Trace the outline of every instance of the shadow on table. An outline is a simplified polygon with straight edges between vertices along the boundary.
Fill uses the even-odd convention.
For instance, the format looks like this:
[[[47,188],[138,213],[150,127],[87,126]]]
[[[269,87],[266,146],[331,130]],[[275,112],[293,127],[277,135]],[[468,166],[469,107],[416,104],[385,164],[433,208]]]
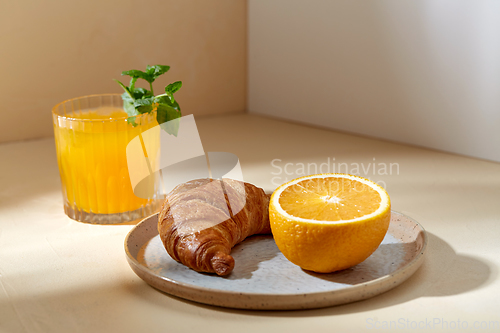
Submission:
[[[302,317],[331,316],[367,312],[405,303],[423,297],[436,297],[457,295],[483,287],[496,280],[497,270],[495,266],[475,257],[456,253],[447,242],[429,232],[429,239],[426,257],[421,267],[406,281],[399,286],[385,293],[366,300],[348,304],[313,310],[275,311],[259,311],[228,309],[196,303],[156,291],[138,278],[122,280],[118,284],[108,278],[103,284],[97,278],[83,288],[55,288],[53,293],[45,292],[35,295],[17,294],[16,288],[20,289],[22,285],[21,281],[33,281],[31,276],[17,276],[15,285],[4,284],[6,296],[0,292],[0,331],[38,331],[42,327],[50,328],[51,332],[61,329],[73,332],[87,332],[100,330],[104,327],[121,327],[125,325],[137,325],[136,330],[140,330],[144,321],[151,321],[152,325],[163,325],[165,320],[162,314],[179,312],[184,316],[188,314],[194,317],[207,318],[216,311],[221,314],[246,316],[291,318]],[[146,318],[141,317],[137,321],[123,320],[124,316],[134,316],[138,318],[137,308],[144,308],[143,314],[151,314]],[[44,270],[36,273],[44,277]],[[129,326],[122,329],[132,330]]]
[[[407,280],[397,287],[382,294],[369,299],[348,304],[318,309],[286,311],[275,311],[241,310],[210,306],[185,300],[172,296],[166,296],[200,307],[222,312],[260,316],[281,317],[289,317],[328,316],[371,311],[404,303],[422,297],[435,297],[456,295],[483,287],[494,281],[497,274],[496,267],[479,258],[456,253],[444,240],[428,232],[429,239],[427,252],[422,266]]]

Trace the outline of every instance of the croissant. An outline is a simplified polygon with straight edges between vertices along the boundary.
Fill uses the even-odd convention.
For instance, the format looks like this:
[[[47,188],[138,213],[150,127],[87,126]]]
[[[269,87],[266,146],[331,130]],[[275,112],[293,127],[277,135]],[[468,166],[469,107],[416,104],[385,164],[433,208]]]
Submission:
[[[249,183],[224,178],[223,180],[205,179],[193,180],[179,185],[168,194],[161,208],[158,220],[158,229],[161,240],[169,255],[175,260],[198,272],[215,273],[220,276],[228,275],[233,269],[236,262],[230,254],[232,247],[241,242],[247,237],[256,234],[266,234],[271,233],[268,211],[269,197],[263,190]]]

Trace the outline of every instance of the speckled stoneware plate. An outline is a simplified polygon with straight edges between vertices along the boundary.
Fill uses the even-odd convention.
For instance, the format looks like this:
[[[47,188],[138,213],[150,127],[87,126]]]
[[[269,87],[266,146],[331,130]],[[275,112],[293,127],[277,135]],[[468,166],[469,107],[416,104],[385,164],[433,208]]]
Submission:
[[[146,218],[132,229],[125,240],[125,248],[129,264],[137,275],[152,286],[166,293],[197,302],[218,306],[243,309],[272,310],[305,309],[332,306],[362,300],[378,295],[399,285],[415,272],[423,261],[427,240],[426,232],[419,223],[400,213],[392,212],[391,223],[387,234],[379,248],[365,261],[349,269],[329,274],[319,274],[304,270],[288,261],[280,252],[271,235],[250,237],[232,249],[232,254],[236,263],[233,272],[226,277],[196,272],[173,260],[164,249],[157,231],[157,214]]]

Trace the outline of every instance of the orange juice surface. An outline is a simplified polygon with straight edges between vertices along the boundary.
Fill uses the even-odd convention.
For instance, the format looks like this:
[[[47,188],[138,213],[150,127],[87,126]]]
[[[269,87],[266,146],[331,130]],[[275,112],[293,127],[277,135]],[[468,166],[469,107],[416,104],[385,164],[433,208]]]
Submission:
[[[134,195],[130,180],[127,166],[126,147],[131,140],[141,133],[157,125],[155,114],[143,115],[137,118],[138,125],[134,127],[126,121],[127,115],[123,110],[115,107],[102,107],[95,109],[69,114],[58,120],[58,126],[55,126],[55,134],[59,167],[61,171],[62,186],[67,200],[66,204],[72,208],[84,211],[88,213],[105,214],[113,214],[137,210],[152,200],[140,198]]]

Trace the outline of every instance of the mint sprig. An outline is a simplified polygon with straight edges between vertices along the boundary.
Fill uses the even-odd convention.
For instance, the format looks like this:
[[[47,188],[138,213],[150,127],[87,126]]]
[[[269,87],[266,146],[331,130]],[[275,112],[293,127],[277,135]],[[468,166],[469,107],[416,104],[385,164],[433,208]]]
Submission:
[[[170,68],[169,66],[159,65],[150,66],[148,65],[145,72],[138,70],[123,71],[121,75],[129,75],[131,79],[128,87],[118,80],[114,80],[126,91],[122,95],[124,109],[128,116],[127,121],[136,127],[135,117],[141,114],[149,113],[156,109],[157,115],[157,120],[163,130],[170,134],[177,136],[179,125],[179,121],[170,121],[181,117],[181,109],[174,97],[174,93],[178,91],[182,85],[182,81],[177,81],[168,85],[165,88],[165,93],[155,96],[153,90],[153,82],[161,75],[167,72]],[[149,83],[150,90],[143,88],[135,88],[136,79],[143,79]]]

